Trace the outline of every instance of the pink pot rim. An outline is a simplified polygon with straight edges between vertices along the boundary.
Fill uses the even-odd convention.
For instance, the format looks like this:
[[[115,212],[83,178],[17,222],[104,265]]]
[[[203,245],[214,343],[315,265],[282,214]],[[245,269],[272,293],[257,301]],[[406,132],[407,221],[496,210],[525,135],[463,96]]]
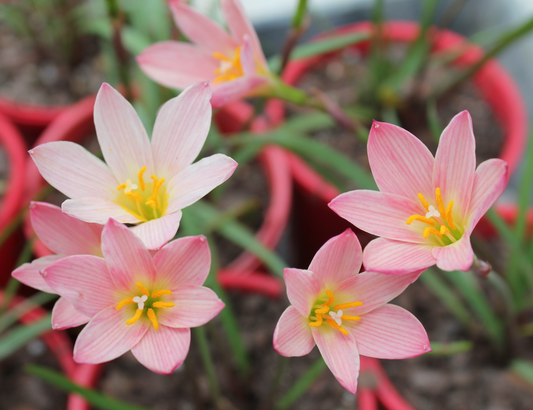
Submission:
[[[0,95],[0,113],[11,119],[15,124],[19,125],[37,127],[45,127],[70,106],[64,105],[47,106],[20,102],[6,98]]]

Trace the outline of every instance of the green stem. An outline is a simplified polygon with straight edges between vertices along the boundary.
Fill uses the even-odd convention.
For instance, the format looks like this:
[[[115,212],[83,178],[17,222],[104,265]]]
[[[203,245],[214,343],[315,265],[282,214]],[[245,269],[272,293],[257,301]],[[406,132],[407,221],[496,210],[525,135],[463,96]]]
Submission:
[[[301,36],[305,30],[305,19],[307,8],[307,0],[299,0],[298,6],[294,15],[291,29],[288,34],[285,43],[283,47],[282,56],[282,62],[279,69],[278,73],[281,74],[286,66],[290,58],[292,52],[296,44]]]
[[[204,327],[198,327],[193,329],[198,348],[199,348],[201,357],[209,382],[211,392],[215,403],[218,403],[220,398],[220,391],[213,360],[209,347]]]

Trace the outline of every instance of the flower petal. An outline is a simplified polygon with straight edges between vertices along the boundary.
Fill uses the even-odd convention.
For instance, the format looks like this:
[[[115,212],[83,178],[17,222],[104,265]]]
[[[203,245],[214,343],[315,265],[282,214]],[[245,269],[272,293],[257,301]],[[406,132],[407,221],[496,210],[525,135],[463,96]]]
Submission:
[[[482,217],[499,197],[502,193],[507,185],[509,176],[508,171],[508,164],[504,161],[500,159],[490,159],[480,164],[476,171],[469,209],[470,219],[468,225],[470,233]]]
[[[327,365],[340,384],[354,395],[357,390],[357,382],[360,366],[360,359],[355,339],[351,334],[345,335],[332,328],[322,326],[319,328],[314,327],[312,331],[314,339]]]
[[[67,214],[73,217],[88,223],[104,224],[111,218],[115,219],[123,223],[139,223],[140,221],[130,213],[113,201],[108,199],[95,197],[85,197],[76,199],[66,200],[62,205],[62,211]]]
[[[167,213],[175,212],[188,206],[196,202],[216,187],[226,181],[233,173],[238,164],[231,158],[222,154],[215,154],[199,161],[189,166],[170,181],[168,188],[169,201]]]
[[[244,35],[244,41],[240,53],[240,60],[243,70],[244,76],[250,76],[256,74],[256,66],[254,56],[254,51],[252,47],[251,40],[249,35]]]
[[[99,143],[106,162],[119,182],[114,188],[130,179],[135,183],[138,174],[143,166],[147,167],[147,175],[152,175],[154,168],[150,142],[142,123],[133,107],[121,94],[108,84],[103,83],[97,95],[94,110],[94,120]]]
[[[151,287],[156,277],[156,272],[150,253],[139,237],[138,237],[124,225],[112,219],[110,219],[104,228],[102,235],[102,250],[113,282],[119,290],[123,290],[138,291],[136,283],[140,281],[145,287]]]
[[[370,271],[397,275],[425,269],[436,264],[436,260],[433,256],[432,252],[433,246],[429,245],[408,243],[381,238],[377,238],[369,243],[365,248],[363,258],[363,262],[366,270]]]
[[[162,41],[154,44],[144,49],[142,53],[137,56],[136,60],[143,72],[154,81],[167,87],[178,89],[184,89],[191,85],[200,81],[213,81],[215,78],[215,70],[220,67],[220,62],[207,52],[192,44],[173,41]]]
[[[93,317],[80,333],[76,341],[74,348],[74,360],[78,363],[93,363],[93,364],[105,362],[115,359],[133,348],[142,338],[146,333],[151,323],[146,320],[140,320],[132,325],[126,325],[127,317],[125,310],[118,311],[111,307],[101,311]]]
[[[298,357],[303,356],[311,352],[315,344],[307,317],[302,316],[294,306],[290,306],[284,311],[277,324],[274,332],[273,341],[274,349],[280,354],[287,357]]]
[[[33,288],[49,293],[56,293],[44,279],[40,272],[57,261],[65,257],[65,255],[49,255],[34,260],[30,263],[25,263],[12,272],[13,277],[22,283]]]
[[[62,212],[61,208],[54,205],[42,202],[32,202],[30,205],[30,213],[32,225],[35,232],[45,246],[55,253],[67,255],[86,254],[101,256],[101,232],[103,228],[101,225],[91,225],[72,217]]]
[[[133,354],[139,362],[153,372],[161,374],[170,374],[183,363],[188,353],[191,339],[190,329],[173,328],[165,326],[160,326],[158,330],[155,330],[151,327],[137,344],[131,349]]]
[[[211,90],[207,82],[203,81],[190,86],[177,97],[170,100],[161,107],[155,123],[152,139],[152,146],[154,158],[156,162],[156,174],[159,178],[163,177],[170,180],[193,162],[198,155],[206,139],[211,123],[211,117],[212,111],[210,102]]]
[[[77,198],[91,196],[102,198],[113,199],[116,195],[117,180],[107,165],[80,145],[66,141],[56,141],[42,144],[33,148],[29,152],[40,173],[49,184],[70,198]]]
[[[179,238],[169,243],[162,248],[154,255],[153,260],[158,276],[158,280],[163,288],[178,284],[185,284],[202,285],[205,281],[209,273],[211,261],[211,256],[208,242],[204,235]]]
[[[325,291],[325,287],[320,278],[311,271],[293,268],[285,268],[283,272],[285,282],[287,289],[287,295],[290,302],[300,313],[303,317],[308,317],[311,311],[312,306],[319,296],[321,292]]]
[[[142,223],[133,227],[129,228],[135,235],[139,237],[148,249],[152,250],[156,250],[162,247],[176,235],[182,215],[181,211],[177,211],[169,214],[168,213],[157,219]]]
[[[349,332],[353,332],[360,355],[383,359],[402,359],[414,357],[430,351],[431,349],[427,334],[423,326],[416,317],[403,308],[391,304],[387,304],[376,309],[362,316],[361,320],[352,324],[349,328]]]
[[[157,314],[157,318],[160,324],[167,326],[178,328],[184,328],[200,326],[208,322],[216,316],[223,309],[225,305],[211,289],[202,286],[186,284],[182,285],[180,284],[170,288],[172,295],[165,298],[164,301],[171,301],[175,303],[174,307],[160,310]]]
[[[454,117],[442,133],[436,155],[435,160],[435,166],[433,174],[433,182],[434,188],[440,187],[443,199],[446,205],[449,201],[454,201],[454,213],[459,214],[459,220],[465,220],[469,207],[474,180],[476,164],[475,147],[475,139],[473,131],[472,121],[468,111],[463,111]]]
[[[52,313],[52,328],[55,330],[61,330],[65,329],[79,326],[87,323],[91,318],[78,312],[74,307],[74,305],[65,298],[61,297],[57,301],[54,306]]]
[[[248,97],[252,97],[258,94],[259,89],[269,83],[269,79],[264,76],[252,75],[254,76],[244,76],[231,81],[224,82],[216,86],[213,90],[213,94],[211,101],[213,108],[219,108],[231,102],[239,100]]]
[[[465,231],[460,240],[453,244],[442,247],[433,247],[433,255],[437,260],[437,267],[446,271],[452,271],[456,270],[465,271],[469,270],[474,260],[474,255],[471,244],[469,233],[465,226]]]
[[[422,193],[426,198],[435,196],[432,184],[432,177],[435,160],[429,149],[416,137],[402,128],[392,124],[374,121],[370,131],[368,143],[368,157],[373,176],[381,192],[391,193],[413,199],[417,198],[418,193]]]

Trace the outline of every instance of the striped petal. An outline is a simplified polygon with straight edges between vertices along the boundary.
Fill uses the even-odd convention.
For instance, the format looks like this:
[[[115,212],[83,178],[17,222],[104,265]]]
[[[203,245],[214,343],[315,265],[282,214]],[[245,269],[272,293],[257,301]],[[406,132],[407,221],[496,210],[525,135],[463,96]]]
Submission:
[[[62,205],[62,211],[70,216],[81,220],[88,223],[104,224],[111,218],[123,223],[135,224],[141,222],[137,218],[113,201],[108,199],[95,197],[85,197],[76,199],[66,200]]]
[[[52,313],[52,328],[55,330],[61,330],[65,329],[79,326],[87,323],[91,318],[78,312],[74,307],[74,305],[65,298],[61,297],[57,301],[54,306]]]
[[[287,295],[290,302],[300,313],[303,317],[308,317],[311,311],[312,306],[319,296],[321,292],[325,290],[324,284],[319,277],[309,270],[304,270],[293,268],[285,268],[283,272],[285,282],[287,289]]]
[[[52,287],[51,288],[41,275],[41,271],[61,259],[65,257],[65,255],[49,255],[34,260],[30,263],[25,263],[12,272],[12,276],[20,282],[33,288],[49,293],[56,293]]]
[[[150,221],[144,222],[138,225],[129,228],[135,235],[139,237],[146,247],[151,250],[156,250],[162,247],[176,235],[182,215],[181,211],[170,213],[168,213],[159,218]]]
[[[280,354],[287,357],[299,357],[310,353],[315,345],[308,319],[300,314],[294,306],[290,306],[284,311],[277,324],[274,332],[273,341],[274,349]]]
[[[446,271],[452,271],[456,270],[465,271],[469,270],[474,260],[474,255],[471,244],[468,230],[465,227],[465,231],[460,240],[453,244],[442,247],[434,247],[432,252],[437,261],[437,267]]]
[[[224,82],[214,87],[211,102],[213,108],[219,108],[231,102],[239,100],[248,97],[252,97],[258,95],[262,87],[269,85],[269,78],[265,76],[252,75],[250,76],[244,76],[231,81]]]

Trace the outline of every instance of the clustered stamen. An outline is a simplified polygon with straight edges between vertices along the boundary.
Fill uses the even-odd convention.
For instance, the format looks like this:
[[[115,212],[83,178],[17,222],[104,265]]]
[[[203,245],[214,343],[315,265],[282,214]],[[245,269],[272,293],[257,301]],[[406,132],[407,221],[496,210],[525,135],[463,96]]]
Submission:
[[[220,67],[215,70],[215,74],[218,76],[214,79],[215,84],[221,82],[230,81],[243,76],[244,74],[240,59],[240,54],[242,46],[239,46],[234,53],[233,59],[228,57],[220,52],[215,52],[211,55],[217,59],[221,61]]]
[[[351,321],[358,321],[362,318],[359,316],[352,316],[344,314],[343,310],[364,305],[360,301],[338,304],[332,308],[338,312],[330,311],[332,303],[336,300],[334,294],[330,291],[326,289],[326,293],[328,300],[323,303],[319,303],[322,298],[319,298],[314,306],[314,316],[313,314],[308,318],[315,321],[309,321],[309,326],[316,327],[320,327],[325,319],[326,323],[338,330],[345,335],[349,334],[347,330],[342,327],[342,320]],[[324,317],[328,312],[331,318]]]

